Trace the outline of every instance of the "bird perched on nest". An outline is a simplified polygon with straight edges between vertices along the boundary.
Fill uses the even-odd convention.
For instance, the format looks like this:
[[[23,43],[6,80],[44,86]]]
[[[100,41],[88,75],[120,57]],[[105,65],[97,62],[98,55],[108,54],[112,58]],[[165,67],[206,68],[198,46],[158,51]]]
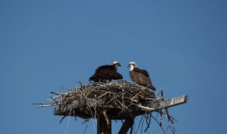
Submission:
[[[155,91],[156,91],[156,88],[152,85],[148,72],[145,70],[138,68],[136,63],[134,62],[130,62],[128,66],[129,68],[130,66],[130,69],[129,74],[132,81],[138,84],[149,88]]]
[[[89,81],[100,82],[105,82],[119,79],[123,79],[122,75],[121,74],[117,72],[117,67],[120,66],[121,66],[119,62],[115,61],[113,62],[109,65],[104,65],[97,68],[94,74],[94,75],[89,78]]]

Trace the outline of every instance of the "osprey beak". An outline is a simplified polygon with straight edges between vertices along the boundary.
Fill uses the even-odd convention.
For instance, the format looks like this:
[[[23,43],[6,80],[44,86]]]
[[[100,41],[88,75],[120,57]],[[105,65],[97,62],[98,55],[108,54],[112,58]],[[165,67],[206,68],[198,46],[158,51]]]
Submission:
[[[118,62],[118,66],[121,66],[120,62],[119,64]]]
[[[128,67],[129,69],[130,65],[129,63],[127,67]]]

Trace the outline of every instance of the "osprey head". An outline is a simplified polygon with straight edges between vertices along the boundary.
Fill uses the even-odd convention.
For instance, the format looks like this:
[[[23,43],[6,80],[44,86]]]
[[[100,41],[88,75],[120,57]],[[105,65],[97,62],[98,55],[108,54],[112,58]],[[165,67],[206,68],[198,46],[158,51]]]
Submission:
[[[137,64],[134,62],[130,62],[128,65],[129,68],[130,66],[130,71],[132,71],[136,66],[137,68]]]
[[[110,64],[115,66],[116,69],[118,66],[122,66],[121,65],[119,62],[115,61]]]

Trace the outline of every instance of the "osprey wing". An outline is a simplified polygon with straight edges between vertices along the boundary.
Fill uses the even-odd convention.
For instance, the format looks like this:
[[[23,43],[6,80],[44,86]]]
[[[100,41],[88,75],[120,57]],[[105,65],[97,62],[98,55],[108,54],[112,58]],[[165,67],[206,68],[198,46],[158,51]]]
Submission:
[[[96,81],[96,82],[100,80],[103,81],[115,79],[122,79],[122,75],[118,73],[116,69],[115,70],[114,66],[108,65],[104,65],[99,67],[98,67],[95,72],[95,73],[92,77],[91,76],[89,80],[92,81],[90,80]]]
[[[132,80],[133,81],[138,84],[140,85],[144,85],[143,86],[151,88],[152,90],[156,90],[154,86],[152,85],[148,72],[145,70],[140,69],[136,67],[137,68],[135,68],[131,71],[129,73],[130,77]]]

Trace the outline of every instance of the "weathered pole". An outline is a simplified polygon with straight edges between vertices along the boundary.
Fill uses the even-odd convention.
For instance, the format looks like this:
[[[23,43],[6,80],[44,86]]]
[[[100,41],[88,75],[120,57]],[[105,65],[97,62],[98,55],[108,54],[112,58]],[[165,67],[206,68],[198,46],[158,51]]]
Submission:
[[[101,116],[97,118],[97,128],[98,126],[97,130],[97,134],[111,134],[111,119],[108,123],[104,116]]]
[[[97,134],[111,134],[111,120],[107,121],[105,117],[101,116],[98,118],[97,119]],[[134,123],[134,118],[130,117],[128,118],[126,118],[125,121],[122,126],[118,134],[127,134],[127,133],[129,129],[130,128],[131,128]]]
[[[127,118],[126,118],[124,123],[121,128],[118,134],[127,134],[127,133],[130,127],[131,129],[132,127],[132,126],[134,123],[134,117],[129,117]]]

